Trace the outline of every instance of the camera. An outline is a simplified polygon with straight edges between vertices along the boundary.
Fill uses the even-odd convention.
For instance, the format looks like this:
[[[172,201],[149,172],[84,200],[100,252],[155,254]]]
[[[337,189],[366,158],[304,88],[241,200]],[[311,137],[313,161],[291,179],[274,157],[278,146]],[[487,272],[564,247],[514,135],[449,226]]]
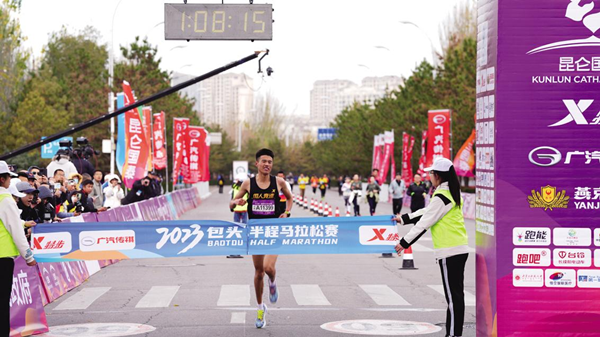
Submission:
[[[73,142],[68,140],[63,140],[59,142],[59,147],[64,147],[67,149],[62,149],[56,154],[64,154],[68,155],[71,159],[76,158],[88,159],[96,155],[100,155],[99,151],[93,149],[93,147],[89,144],[89,140],[85,137],[79,137],[75,139],[78,146],[78,148],[73,148]]]
[[[272,76],[270,75],[275,71],[271,68],[273,67],[268,67],[266,70],[268,76]]]

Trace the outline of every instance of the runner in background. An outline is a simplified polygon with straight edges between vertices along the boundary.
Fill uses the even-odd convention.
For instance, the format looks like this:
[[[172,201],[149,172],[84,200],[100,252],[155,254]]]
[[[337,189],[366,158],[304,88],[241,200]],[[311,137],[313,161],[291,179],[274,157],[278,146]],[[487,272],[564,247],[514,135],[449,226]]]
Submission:
[[[319,179],[315,176],[313,175],[310,180],[311,185],[313,192],[313,194],[316,194],[317,188],[319,184]]]
[[[256,165],[258,172],[256,176],[242,183],[240,189],[234,198],[229,204],[230,209],[237,205],[242,206],[248,204],[248,215],[249,219],[279,218],[286,218],[290,216],[293,203],[293,199],[292,195],[283,179],[271,175],[274,159],[274,153],[268,149],[261,149],[256,154]],[[278,299],[278,292],[276,282],[276,271],[275,266],[277,259],[277,255],[253,255],[253,261],[255,270],[254,283],[258,307],[255,325],[258,329],[266,326],[266,315],[267,309],[262,300],[265,272],[268,276],[269,284],[269,298],[271,303],[276,303]],[[281,213],[281,209],[276,206],[280,203],[279,196],[279,190],[282,190],[287,200],[285,211]],[[244,200],[243,196],[248,193],[249,194],[248,201]]]
[[[291,171],[285,179],[289,185],[291,193],[292,191],[293,193],[293,189],[295,181],[294,177],[292,173]]]
[[[327,188],[329,187],[329,179],[325,173],[322,178],[319,179],[319,187],[321,194],[321,200],[325,201],[325,196]]]
[[[278,207],[280,207],[281,211],[279,212],[284,213],[286,208],[287,199],[285,195],[281,189],[279,191],[279,199],[280,201]],[[279,171],[276,176],[284,180],[286,185],[290,191],[292,191],[290,183],[287,181],[285,181],[285,176],[283,171]]]
[[[352,195],[351,186],[351,179],[348,177],[346,177],[344,182],[341,187],[345,204],[345,206],[347,213],[351,213],[351,208],[352,210],[350,199],[351,193]]]
[[[247,224],[248,220],[247,209],[248,204],[242,205],[244,206],[237,205],[231,210],[234,214],[234,222],[238,223]],[[240,189],[243,180],[235,179],[232,187],[231,194],[231,199],[233,199]],[[240,255],[228,255],[227,258],[244,258]],[[248,194],[246,193],[243,197],[244,201],[248,199]]]
[[[351,191],[352,193],[350,197],[349,202],[353,204],[354,206],[354,216],[361,216],[360,211],[359,200],[362,196],[362,184],[358,175],[358,174],[353,175],[353,180],[351,184]]]
[[[305,175],[301,174],[300,175],[298,179],[298,184],[300,192],[301,197],[304,199],[306,186],[307,186],[309,182],[309,178],[304,176]]]

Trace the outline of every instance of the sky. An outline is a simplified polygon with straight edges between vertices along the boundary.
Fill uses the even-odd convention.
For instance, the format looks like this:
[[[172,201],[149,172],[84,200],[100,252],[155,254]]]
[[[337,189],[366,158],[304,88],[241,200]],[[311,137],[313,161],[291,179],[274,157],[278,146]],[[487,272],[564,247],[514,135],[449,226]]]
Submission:
[[[116,50],[115,59],[119,59],[118,48],[134,41],[135,36],[146,37],[151,44],[157,47],[163,69],[197,76],[244,57],[256,50],[270,49],[270,53],[263,61],[263,69],[269,66],[275,70],[271,77],[257,73],[258,64],[255,60],[229,71],[253,76],[253,88],[257,95],[270,93],[284,105],[286,114],[308,115],[310,107],[310,91],[316,80],[347,79],[359,84],[363,77],[392,75],[408,77],[417,64],[424,59],[431,62],[433,49],[440,51],[440,27],[456,6],[465,0],[305,0],[301,1],[279,0],[266,1],[255,0],[255,4],[272,3],[274,10],[273,41],[165,41],[164,36],[164,1],[150,0],[25,0],[17,16],[26,40],[25,47],[30,49],[35,57],[39,57],[51,34],[65,27],[73,34],[88,26],[95,27],[100,33],[102,43]],[[219,1],[205,1],[201,3],[222,3]],[[412,22],[414,25],[400,23],[400,21]]]

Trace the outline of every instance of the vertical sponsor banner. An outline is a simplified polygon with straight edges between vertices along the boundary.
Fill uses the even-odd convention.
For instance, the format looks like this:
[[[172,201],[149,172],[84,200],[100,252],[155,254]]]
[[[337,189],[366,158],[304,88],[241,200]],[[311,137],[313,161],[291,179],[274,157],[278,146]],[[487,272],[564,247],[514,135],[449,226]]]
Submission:
[[[43,292],[37,267],[29,267],[20,256],[15,261],[12,283],[12,291],[9,302],[10,308],[10,336],[28,336],[34,334],[41,334],[49,331],[41,295]]]
[[[150,149],[148,157],[147,166],[147,171],[152,171],[153,167],[153,162],[152,139],[152,108],[148,106],[142,107],[142,118],[144,134],[146,138],[146,142]]]
[[[413,150],[415,142],[415,138],[412,136],[410,136],[410,143],[408,149],[408,176],[410,180],[411,181],[412,181],[413,173],[412,162],[412,158]]]
[[[379,141],[380,143],[380,135],[375,135],[374,138],[372,167],[372,169],[376,169],[375,168],[379,169],[381,160],[380,146]]]
[[[489,0],[479,2],[479,20],[477,76],[477,204],[477,336],[531,336],[598,335],[598,323],[600,315],[600,231],[597,211],[600,207],[600,176],[584,172],[594,172],[600,165],[600,154],[597,143],[600,105],[600,40],[596,36],[599,26],[597,1],[550,1],[534,0],[526,2]]]
[[[120,114],[117,118],[117,132],[116,155],[116,164],[117,168],[122,175],[125,162],[126,145],[125,134],[125,114]],[[116,96],[116,104],[117,110],[125,106],[125,97],[124,93],[118,93]]]
[[[132,188],[134,182],[141,179],[147,175],[147,163],[150,150],[145,137],[141,120],[138,112],[134,110],[130,110],[125,113],[126,143],[126,153],[125,162],[123,170],[123,181],[126,187]]]
[[[166,125],[165,114],[162,110],[160,113],[153,114],[154,121],[153,126],[153,151],[154,149],[153,164],[154,168],[158,170],[166,169],[167,157],[167,153],[165,141],[165,129]]]
[[[474,143],[475,139],[475,130],[473,130],[471,134],[459,150],[456,155],[454,159],[454,165],[456,172],[458,176],[469,177],[474,177],[473,170],[475,163],[475,158],[473,148]]]
[[[205,134],[204,141],[204,148],[202,152],[203,154],[203,160],[201,166],[203,170],[202,173],[201,181],[206,182],[210,180],[210,154],[211,138],[210,134],[206,129],[202,128],[202,130]]]
[[[425,167],[426,160],[427,146],[428,132],[429,131],[425,130],[422,132],[421,151],[421,156],[419,162],[419,167],[417,173],[418,173],[423,176],[427,176],[424,171]]]
[[[181,171],[183,161],[184,147],[186,142],[187,136],[187,129],[189,125],[189,118],[174,118],[173,123],[173,167],[173,184],[176,184]]]
[[[380,174],[378,180],[380,185],[385,183],[389,169],[390,159],[393,155],[393,149],[394,135],[393,131],[385,131],[384,136],[384,148],[383,155],[382,166],[379,173]]]
[[[428,113],[428,141],[427,148],[426,167],[429,167],[433,164],[434,160],[441,157],[450,159],[450,143],[451,125],[450,120],[451,110],[430,110]]]
[[[404,132],[403,131],[402,140],[402,167],[401,176],[407,187],[410,183],[411,179],[408,169],[410,165],[410,159],[408,155],[408,151],[410,139],[410,135],[408,133]]]
[[[203,128],[196,126],[188,126],[188,140],[189,160],[189,169],[187,177],[185,177],[184,182],[191,184],[199,182],[201,178],[202,172],[201,164],[203,161],[203,155],[202,151],[204,147],[205,141],[206,133],[201,131]]]

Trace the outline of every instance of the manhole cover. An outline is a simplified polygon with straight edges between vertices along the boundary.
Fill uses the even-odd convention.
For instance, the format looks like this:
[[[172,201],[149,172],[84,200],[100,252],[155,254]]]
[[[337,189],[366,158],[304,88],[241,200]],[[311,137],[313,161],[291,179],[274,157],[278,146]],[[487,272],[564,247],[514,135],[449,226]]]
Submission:
[[[45,334],[37,335],[40,337],[69,337],[73,336],[82,337],[111,337],[130,336],[154,331],[156,328],[148,325],[133,323],[90,323],[88,324],[80,324],[66,325],[50,327],[50,332]]]
[[[442,329],[438,326],[423,322],[402,321],[388,320],[349,320],[347,321],[341,321],[326,323],[320,326],[322,329],[335,332],[351,334],[368,335],[394,336],[428,334],[437,332]]]

